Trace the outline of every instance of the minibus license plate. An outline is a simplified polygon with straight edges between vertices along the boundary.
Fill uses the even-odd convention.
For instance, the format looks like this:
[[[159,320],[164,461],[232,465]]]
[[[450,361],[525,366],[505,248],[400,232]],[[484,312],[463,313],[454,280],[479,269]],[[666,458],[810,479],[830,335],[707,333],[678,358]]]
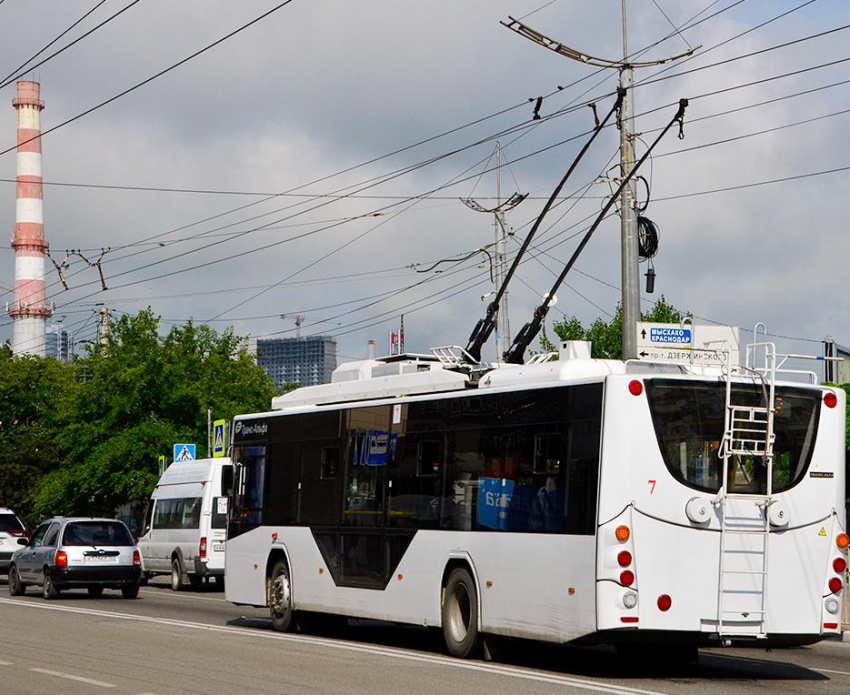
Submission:
[[[225,550],[225,543],[213,543],[213,551],[216,552],[224,552]]]

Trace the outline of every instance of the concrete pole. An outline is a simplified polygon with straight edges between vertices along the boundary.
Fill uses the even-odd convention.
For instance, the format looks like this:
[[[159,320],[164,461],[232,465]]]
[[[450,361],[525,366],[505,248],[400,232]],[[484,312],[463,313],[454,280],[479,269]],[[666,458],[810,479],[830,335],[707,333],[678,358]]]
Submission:
[[[640,295],[639,272],[638,233],[636,202],[636,183],[634,179],[622,190],[620,203],[621,219],[621,274],[623,323],[622,328],[622,342],[623,360],[637,358],[637,323],[640,318]],[[634,112],[633,67],[628,63],[627,26],[625,0],[621,0],[622,8],[624,65],[620,69],[620,86],[625,93],[620,114],[620,165],[621,177],[625,177],[631,170],[635,163],[634,148]]]
[[[505,221],[504,213],[501,209],[501,147],[497,141],[496,189],[497,193],[495,220],[495,280],[496,292],[502,285],[507,271]],[[508,291],[505,291],[500,301],[497,317],[497,362],[501,362],[503,355],[511,346],[508,300]]]
[[[109,341],[110,319],[109,311],[107,307],[103,306],[100,310],[99,335],[99,341],[101,345],[107,345]]]

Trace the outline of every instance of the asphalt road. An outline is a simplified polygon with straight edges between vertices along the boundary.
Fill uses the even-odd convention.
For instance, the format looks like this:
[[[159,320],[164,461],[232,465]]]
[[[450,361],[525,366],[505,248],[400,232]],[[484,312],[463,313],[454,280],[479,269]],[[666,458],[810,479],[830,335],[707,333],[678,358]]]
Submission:
[[[136,694],[195,693],[323,693],[348,694],[403,693],[407,695],[511,693],[534,695],[541,693],[681,694],[850,693],[850,642],[826,642],[812,647],[769,652],[753,649],[702,650],[698,664],[676,667],[639,668],[624,665],[609,648],[580,649],[534,644],[518,644],[501,664],[456,660],[443,656],[430,631],[358,620],[326,637],[274,633],[264,611],[233,606],[211,585],[198,591],[173,592],[158,582],[143,588],[137,600],[124,600],[118,592],[107,591],[100,599],[89,598],[84,591],[64,592],[58,600],[46,602],[31,587],[28,597],[10,598],[3,580],[0,585],[0,692],[16,695],[57,692],[72,694],[107,691]]]

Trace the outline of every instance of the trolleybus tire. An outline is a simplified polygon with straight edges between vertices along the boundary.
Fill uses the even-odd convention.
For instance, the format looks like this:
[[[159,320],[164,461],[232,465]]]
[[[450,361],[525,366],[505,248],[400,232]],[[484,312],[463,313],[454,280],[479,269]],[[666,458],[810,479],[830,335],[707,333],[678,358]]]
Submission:
[[[465,658],[477,656],[481,646],[481,640],[478,628],[478,603],[475,583],[469,572],[465,568],[459,567],[452,571],[443,591],[442,614],[442,626],[444,642],[450,655],[460,658]]]
[[[23,596],[26,591],[26,585],[21,581],[19,573],[16,567],[14,566],[10,567],[8,582],[10,595],[15,596]]]
[[[292,609],[290,577],[287,565],[284,561],[280,561],[275,564],[268,582],[268,601],[271,621],[275,630],[282,632],[294,631],[296,624]]]

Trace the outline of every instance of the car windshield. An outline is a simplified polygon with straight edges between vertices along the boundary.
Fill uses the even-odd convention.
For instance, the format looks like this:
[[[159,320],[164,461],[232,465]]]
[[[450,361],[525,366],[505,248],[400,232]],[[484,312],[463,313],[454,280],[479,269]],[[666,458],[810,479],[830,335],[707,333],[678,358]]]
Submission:
[[[62,544],[66,546],[134,546],[133,540],[124,524],[117,521],[85,521],[68,523],[64,531]]]
[[[0,514],[0,532],[10,533],[11,532],[20,532],[24,531],[24,528],[14,514]]]

